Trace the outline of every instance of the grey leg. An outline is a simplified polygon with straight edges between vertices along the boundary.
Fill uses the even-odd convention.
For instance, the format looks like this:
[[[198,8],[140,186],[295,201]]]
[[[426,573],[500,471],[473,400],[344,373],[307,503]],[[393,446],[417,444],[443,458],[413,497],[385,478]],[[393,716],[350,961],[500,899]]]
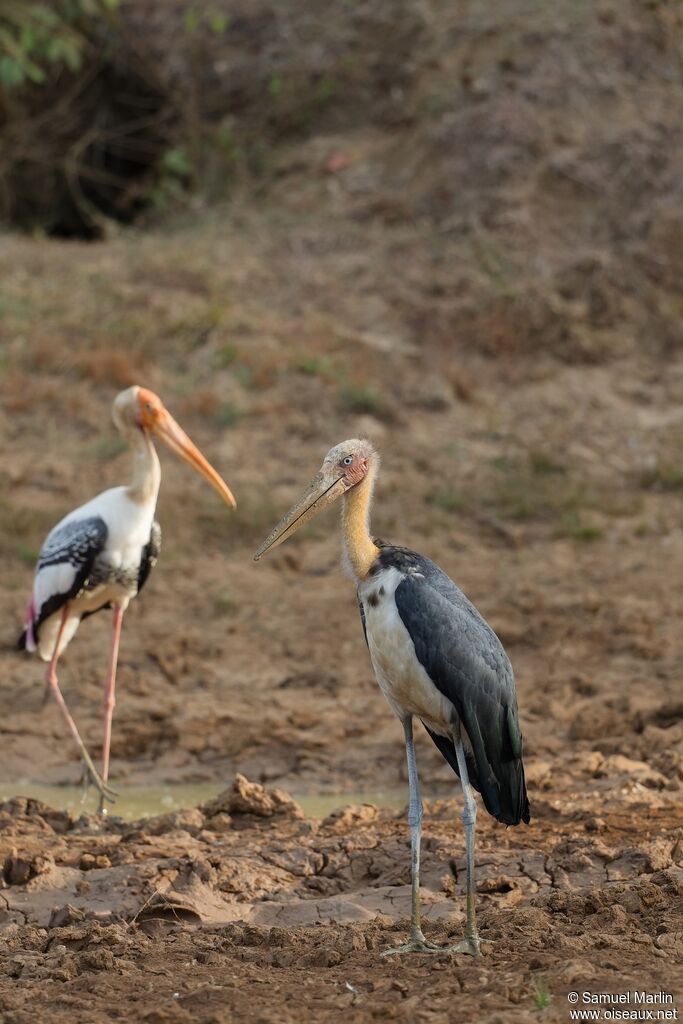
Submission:
[[[419,883],[421,831],[423,809],[422,805],[413,739],[412,717],[408,716],[403,722],[405,739],[409,786],[409,802],[408,819],[411,831],[411,882],[412,886],[411,913],[411,933],[409,942],[399,947],[386,950],[382,955],[388,955],[396,953],[423,952],[444,952],[443,948],[428,942],[422,932],[420,921],[420,906]]]
[[[477,811],[476,802],[469,779],[464,748],[459,733],[454,742],[464,801],[464,807],[462,816],[466,834],[466,860],[467,864],[466,881],[467,890],[466,901],[466,920],[465,939],[456,947],[456,951],[478,955],[480,948],[480,942],[477,931],[476,922],[475,893],[475,827]]]

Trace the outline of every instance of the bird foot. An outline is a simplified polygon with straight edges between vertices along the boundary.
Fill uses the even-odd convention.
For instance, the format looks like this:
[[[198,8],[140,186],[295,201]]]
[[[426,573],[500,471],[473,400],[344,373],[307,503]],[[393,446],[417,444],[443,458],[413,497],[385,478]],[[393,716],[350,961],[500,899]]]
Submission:
[[[410,940],[403,945],[382,951],[381,956],[387,956],[397,954],[419,953],[428,954],[442,954],[463,953],[477,957],[480,953],[480,941],[478,936],[470,937],[464,939],[455,945],[449,946],[442,946],[429,942],[420,931],[411,936]]]
[[[476,957],[480,955],[481,949],[481,941],[477,935],[473,935],[465,938],[455,945],[448,948],[448,951],[454,953],[462,953]]]
[[[421,930],[413,933],[408,942],[400,946],[387,949],[381,952],[381,956],[387,956],[396,954],[419,953],[442,953],[451,951],[449,947],[442,947],[427,940]]]
[[[105,801],[114,803],[117,795],[116,791],[105,782],[103,780],[95,768],[89,755],[85,754],[82,759],[83,761],[83,768],[82,783],[87,791],[88,786],[92,786],[99,792],[99,798],[98,813],[102,814],[106,814]]]

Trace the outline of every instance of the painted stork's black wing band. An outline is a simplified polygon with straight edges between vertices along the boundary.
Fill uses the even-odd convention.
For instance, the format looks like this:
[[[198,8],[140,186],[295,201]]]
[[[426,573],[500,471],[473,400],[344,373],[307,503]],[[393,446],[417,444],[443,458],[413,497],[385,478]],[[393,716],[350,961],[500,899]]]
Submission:
[[[152,524],[149,542],[143,549],[138,576],[137,587],[138,594],[140,593],[157,561],[161,550],[162,534],[159,522],[155,521]]]
[[[521,755],[522,749],[513,672],[508,658],[497,636],[457,586],[430,560],[404,549],[384,548],[379,557],[383,565],[395,565],[405,576],[394,592],[398,612],[412,639],[418,660],[441,693],[454,704],[471,744],[472,783],[481,793],[489,813],[508,825],[530,820]],[[457,760],[451,743],[429,733],[445,757],[457,773]]]
[[[36,638],[43,622],[80,593],[86,585],[96,559],[106,544],[108,529],[104,520],[100,517],[91,517],[81,520],[73,520],[49,535],[39,555],[37,571],[60,565],[69,565],[75,570],[72,582],[66,591],[52,594],[37,611],[34,627]]]
[[[107,525],[101,517],[90,517],[86,519],[71,521],[49,535],[40,553],[37,566],[38,570],[52,566],[67,563],[80,570],[84,564],[92,560],[104,547],[108,533]]]

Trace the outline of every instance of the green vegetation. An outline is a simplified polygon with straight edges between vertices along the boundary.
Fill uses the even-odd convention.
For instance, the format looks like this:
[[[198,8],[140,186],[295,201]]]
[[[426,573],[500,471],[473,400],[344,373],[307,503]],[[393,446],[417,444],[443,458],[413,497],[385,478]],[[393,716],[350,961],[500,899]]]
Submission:
[[[212,417],[213,421],[216,426],[224,428],[234,428],[242,416],[242,412],[229,402],[222,402]]]
[[[222,369],[227,367],[234,363],[238,357],[239,352],[236,346],[231,344],[227,344],[218,349],[213,356],[213,360],[214,366],[218,369]]]
[[[564,519],[560,529],[560,535],[585,543],[589,543],[602,538],[604,532],[597,525],[588,523],[584,521],[580,512],[571,511]]]
[[[658,461],[654,466],[644,471],[641,475],[640,482],[643,489],[664,492],[678,492],[683,490],[683,466]]]
[[[51,72],[57,72],[63,68],[73,72],[80,69],[85,52],[99,27],[111,19],[112,13],[118,6],[119,0],[54,0],[50,3],[30,0],[0,0],[0,85],[11,88],[24,85],[27,81],[36,84],[44,83]]]
[[[552,526],[555,535],[584,543],[595,541],[603,536],[603,530],[586,516],[592,508],[610,512],[608,503],[592,491],[587,484],[572,477],[567,468],[543,452],[531,451],[522,456],[510,455],[502,453],[489,460],[489,471],[473,481],[469,480],[465,489],[454,481],[445,481],[428,491],[424,497],[425,503],[449,514],[467,512],[477,514],[482,511],[500,521],[545,522]],[[613,515],[624,514],[622,507],[615,507]]]
[[[534,988],[533,1001],[536,1008],[541,1010],[548,1008],[552,1001],[552,995],[544,978],[537,978],[534,983]]]
[[[106,434],[94,441],[89,447],[88,452],[95,458],[100,461],[107,462],[112,460],[128,448],[127,443],[122,437],[114,434]]]
[[[464,508],[465,502],[461,491],[456,488],[453,484],[445,483],[431,490],[426,494],[425,499],[426,503],[432,506],[451,512],[459,511]]]
[[[40,551],[37,548],[26,546],[19,544],[16,549],[16,553],[21,561],[26,565],[32,568],[36,565]]]
[[[255,373],[253,367],[243,364],[241,364],[234,367],[234,377],[241,385],[246,390],[252,390],[255,386]]]
[[[63,513],[58,513],[51,509],[43,509],[39,510],[32,506],[16,506],[0,497],[0,555],[21,560],[26,565],[34,567],[40,550],[35,545],[40,543],[49,530]]]
[[[543,452],[534,451],[530,453],[529,458],[530,468],[533,474],[538,475],[546,475],[563,474],[567,471],[564,466]]]
[[[325,356],[319,356],[307,353],[299,353],[292,359],[291,366],[297,372],[310,376],[317,376],[328,378],[334,374],[334,365],[331,359]]]
[[[349,381],[344,381],[339,388],[339,395],[341,406],[345,411],[360,414],[365,413],[380,416],[386,412],[383,399],[377,388],[368,384],[355,384]]]
[[[213,594],[212,602],[214,614],[221,617],[227,616],[235,613],[239,607],[239,602],[236,600],[233,592],[226,588],[221,588]]]

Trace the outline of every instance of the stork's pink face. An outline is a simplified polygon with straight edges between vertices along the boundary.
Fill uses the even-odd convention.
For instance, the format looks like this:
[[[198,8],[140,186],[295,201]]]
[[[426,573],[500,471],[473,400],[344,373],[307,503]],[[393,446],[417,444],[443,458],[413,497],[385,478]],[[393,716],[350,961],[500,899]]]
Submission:
[[[211,485],[231,508],[236,508],[236,502],[228,486],[170,414],[159,397],[153,392],[145,388],[134,386],[123,392],[116,399],[114,405],[114,419],[118,426],[134,425],[142,430],[157,436],[184,461],[200,473]]]
[[[345,485],[346,490],[360,483],[367,474],[369,466],[367,454],[359,450],[353,450],[341,455],[338,459],[336,455],[331,460],[332,464],[331,468],[333,473],[337,469]],[[336,452],[336,448],[332,450]]]
[[[312,518],[348,491],[362,482],[378,459],[377,452],[368,440],[353,439],[344,442],[332,448],[327,454],[319,472],[301,497],[282,518],[255,554],[255,560],[259,560],[269,548],[277,546],[308,522]]]

